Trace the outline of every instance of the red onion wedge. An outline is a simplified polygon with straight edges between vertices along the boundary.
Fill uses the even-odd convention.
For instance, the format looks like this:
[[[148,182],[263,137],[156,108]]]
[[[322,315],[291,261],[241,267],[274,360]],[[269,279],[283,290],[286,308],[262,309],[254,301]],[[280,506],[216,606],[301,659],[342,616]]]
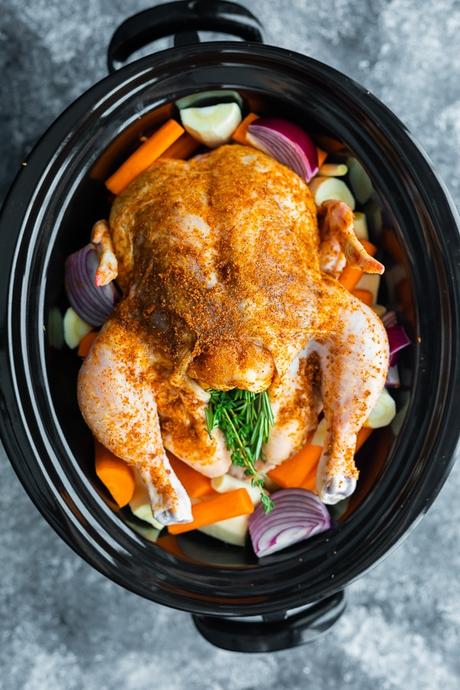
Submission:
[[[248,126],[247,141],[256,148],[261,150],[292,169],[303,179],[307,182],[318,172],[318,157],[317,150],[309,135],[297,125],[281,118],[271,117],[261,117]]]
[[[314,493],[301,489],[284,489],[270,495],[275,507],[271,512],[265,513],[260,503],[249,519],[249,530],[254,550],[258,557],[270,555],[300,541],[327,530],[331,525],[331,518],[326,507]]]
[[[101,326],[112,312],[118,297],[118,292],[113,282],[100,287],[96,287],[95,278],[99,262],[98,256],[94,245],[90,243],[67,258],[65,265],[65,287],[70,304],[80,317],[92,326]]]
[[[386,328],[397,325],[397,317],[395,312],[391,310],[392,311],[387,311],[382,317],[382,322]]]
[[[396,364],[398,357],[398,353],[403,349],[411,344],[411,342],[404,328],[400,325],[393,325],[386,328],[388,337],[390,352],[390,360],[389,364],[390,368]]]

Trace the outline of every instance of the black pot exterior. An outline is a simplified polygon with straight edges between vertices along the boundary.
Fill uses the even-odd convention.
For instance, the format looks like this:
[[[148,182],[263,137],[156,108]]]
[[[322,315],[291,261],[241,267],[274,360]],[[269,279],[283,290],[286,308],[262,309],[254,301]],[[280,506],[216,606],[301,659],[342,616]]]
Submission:
[[[437,495],[450,470],[458,435],[458,410],[460,403],[460,248],[457,216],[447,194],[423,153],[396,117],[369,93],[342,74],[307,57],[269,46],[232,42],[218,42],[169,50],[133,63],[101,81],[74,103],[49,129],[22,168],[7,199],[0,219],[1,405],[1,435],[9,457],[23,485],[48,522],[75,551],[112,580],[146,598],[197,614],[228,616],[265,615],[303,605],[333,595],[386,555],[421,517]],[[367,168],[377,190],[386,201],[404,254],[411,292],[414,345],[410,354],[411,383],[404,422],[378,477],[352,515],[333,531],[266,559],[239,561],[232,548],[226,562],[219,565],[191,552],[183,559],[143,540],[125,524],[88,480],[80,455],[90,451],[75,404],[75,371],[55,364],[45,340],[46,313],[62,280],[64,255],[86,241],[91,223],[107,205],[102,181],[116,167],[154,109],[167,113],[168,104],[185,93],[217,87],[236,88],[306,121],[320,124],[345,142]],[[63,238],[63,227],[68,228],[68,239]]]

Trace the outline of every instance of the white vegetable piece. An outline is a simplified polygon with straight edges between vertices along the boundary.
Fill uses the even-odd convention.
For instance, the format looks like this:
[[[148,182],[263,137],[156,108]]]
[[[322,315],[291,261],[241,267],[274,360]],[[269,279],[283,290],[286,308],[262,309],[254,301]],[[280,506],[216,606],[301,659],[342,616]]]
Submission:
[[[356,237],[360,240],[369,240],[369,236],[368,232],[367,221],[365,214],[361,212],[354,212],[354,230]]]
[[[64,338],[65,342],[69,348],[73,349],[77,347],[84,336],[92,330],[92,326],[86,322],[76,313],[72,307],[69,307],[64,316],[63,324]]]
[[[333,177],[316,176],[311,182],[309,186],[314,198],[316,205],[319,206],[325,201],[330,199],[335,200],[342,201],[348,205],[353,211],[355,207],[355,202],[354,198],[346,184],[340,179]]]
[[[205,534],[220,540],[224,542],[238,546],[244,546],[248,530],[248,521],[249,519],[247,515],[243,515],[217,522],[213,524],[202,527],[198,530]]]
[[[160,530],[163,529],[163,525],[156,520],[153,516],[148,490],[139,472],[133,467],[135,478],[135,488],[133,496],[129,504],[132,513],[139,519],[151,525],[156,529]]]
[[[318,425],[317,429],[316,429],[310,442],[311,445],[322,446],[324,445],[326,434],[327,427],[326,426],[326,421],[324,417]]]
[[[345,164],[335,163],[325,163],[320,167],[319,172],[319,176],[334,177],[340,177],[345,176],[348,172],[348,168]]]
[[[231,136],[242,120],[241,111],[239,107],[236,103],[221,103],[221,104],[205,107],[187,108],[180,111],[181,120],[184,127],[189,134],[202,143],[210,148],[214,148],[228,142]]]
[[[369,200],[373,192],[373,189],[371,181],[367,173],[359,161],[354,158],[347,158],[347,165],[349,169],[349,181],[354,195],[360,204],[364,204]]]
[[[356,289],[366,290],[372,293],[373,297],[372,305],[376,305],[381,280],[381,276],[378,274],[364,274],[360,279],[356,285]]]
[[[365,426],[374,429],[384,427],[390,424],[396,415],[396,408],[395,401],[388,392],[386,388],[384,388],[375,406],[365,423]]]
[[[246,481],[235,478],[228,474],[225,474],[221,476],[211,479],[211,485],[213,489],[219,493],[224,493],[238,489],[243,488],[247,491],[252,502],[255,506],[260,502],[260,498],[262,491],[262,489],[251,485],[250,481]]]

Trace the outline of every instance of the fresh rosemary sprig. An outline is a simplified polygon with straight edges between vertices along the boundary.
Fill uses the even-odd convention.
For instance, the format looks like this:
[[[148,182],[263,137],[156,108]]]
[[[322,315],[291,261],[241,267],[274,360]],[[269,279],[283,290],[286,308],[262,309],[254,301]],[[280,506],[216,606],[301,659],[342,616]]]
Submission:
[[[263,489],[264,485],[264,475],[256,470],[255,464],[260,458],[263,444],[268,441],[270,429],[274,422],[273,414],[267,392],[255,393],[238,389],[227,391],[212,390],[205,414],[209,434],[216,428],[220,428],[225,436],[227,447],[231,454],[232,463],[245,469],[245,474],[251,477],[251,482],[253,486]],[[261,502],[265,512],[273,510],[273,504],[267,493],[261,492]]]

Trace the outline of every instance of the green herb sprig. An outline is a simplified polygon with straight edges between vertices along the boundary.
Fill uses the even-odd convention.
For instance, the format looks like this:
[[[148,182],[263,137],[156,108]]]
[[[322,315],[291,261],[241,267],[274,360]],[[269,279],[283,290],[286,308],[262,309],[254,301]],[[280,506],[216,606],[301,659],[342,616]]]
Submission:
[[[260,459],[263,444],[268,441],[270,429],[274,422],[273,414],[267,392],[255,393],[238,389],[227,391],[212,390],[205,414],[209,434],[216,428],[220,428],[225,436],[227,447],[231,454],[232,463],[245,469],[245,474],[251,477],[251,485],[263,489],[264,485],[264,475],[256,470],[255,463]],[[273,503],[267,493],[261,492],[261,502],[265,512],[273,510]]]

